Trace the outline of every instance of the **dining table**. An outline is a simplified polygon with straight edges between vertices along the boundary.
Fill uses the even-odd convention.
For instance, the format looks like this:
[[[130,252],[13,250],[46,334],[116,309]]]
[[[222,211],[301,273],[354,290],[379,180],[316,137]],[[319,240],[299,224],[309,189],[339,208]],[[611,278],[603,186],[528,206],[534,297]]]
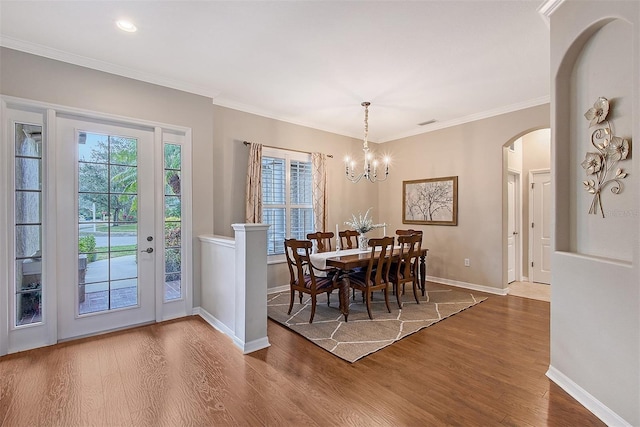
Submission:
[[[310,255],[310,259],[313,265],[317,268],[324,268],[333,267],[340,270],[340,310],[347,322],[349,312],[349,294],[350,286],[348,273],[356,269],[367,267],[373,255],[374,259],[379,251],[374,252],[372,256],[372,250],[348,249],[335,251],[316,253]],[[428,248],[421,248],[419,256],[418,278],[418,282],[423,296],[425,296],[426,288],[426,259],[428,252]],[[394,258],[399,257],[399,248],[395,247],[393,253]]]

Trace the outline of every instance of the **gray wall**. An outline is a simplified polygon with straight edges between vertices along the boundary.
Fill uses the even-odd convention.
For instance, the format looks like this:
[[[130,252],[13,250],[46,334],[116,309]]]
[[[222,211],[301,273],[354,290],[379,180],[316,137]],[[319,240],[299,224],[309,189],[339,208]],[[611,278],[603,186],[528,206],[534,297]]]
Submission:
[[[602,196],[607,218],[587,213],[593,197],[584,190],[582,182],[587,176],[580,165],[586,152],[595,151],[590,142],[591,131],[584,114],[601,95],[612,101],[609,115],[615,134],[637,142],[640,134],[640,87],[637,80],[640,72],[640,28],[640,3],[619,1],[569,1],[563,3],[551,16],[551,66],[553,105],[552,130],[552,177],[554,192],[554,249],[552,261],[551,314],[551,364],[549,375],[564,388],[573,392],[580,400],[612,425],[640,424],[640,301],[639,238],[640,234],[638,184],[636,174],[640,157],[634,156],[618,165],[629,173],[621,195],[612,195],[607,188]]]
[[[194,289],[194,305],[200,305],[200,263],[198,234],[211,233],[214,220],[213,216],[214,194],[212,187],[214,180],[214,170],[211,165],[214,157],[213,130],[213,107],[211,99],[122,77],[4,48],[0,48],[0,94],[129,117],[188,127],[192,128],[193,154],[193,245],[194,263],[193,267]]]

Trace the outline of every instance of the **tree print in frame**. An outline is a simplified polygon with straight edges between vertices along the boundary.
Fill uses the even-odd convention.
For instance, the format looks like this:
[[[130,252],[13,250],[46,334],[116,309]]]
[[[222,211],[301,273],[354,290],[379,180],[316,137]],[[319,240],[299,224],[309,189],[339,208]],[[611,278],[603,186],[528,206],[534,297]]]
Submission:
[[[446,177],[407,181],[403,181],[403,224],[409,224],[442,225],[457,225],[457,210],[458,176]]]

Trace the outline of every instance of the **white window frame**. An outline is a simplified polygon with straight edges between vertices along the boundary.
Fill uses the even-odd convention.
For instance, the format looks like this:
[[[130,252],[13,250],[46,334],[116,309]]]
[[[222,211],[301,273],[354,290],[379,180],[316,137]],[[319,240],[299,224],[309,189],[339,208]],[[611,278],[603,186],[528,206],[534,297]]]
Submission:
[[[291,161],[311,162],[311,154],[296,151],[267,147],[263,147],[262,154],[263,157],[269,157],[283,159],[285,160],[285,205],[266,205],[263,198],[263,209],[268,206],[277,208],[280,207],[285,207],[285,234],[286,238],[291,238],[291,224],[290,217],[292,208],[309,208],[313,209],[313,203],[300,205],[300,204],[293,205],[290,201],[291,177]],[[268,263],[277,263],[286,261],[285,254],[274,254],[267,257]]]

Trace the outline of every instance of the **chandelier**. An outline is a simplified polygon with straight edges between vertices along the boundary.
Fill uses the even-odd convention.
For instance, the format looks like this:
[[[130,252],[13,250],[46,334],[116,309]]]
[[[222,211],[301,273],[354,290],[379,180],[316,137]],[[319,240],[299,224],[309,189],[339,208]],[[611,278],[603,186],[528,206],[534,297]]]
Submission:
[[[368,145],[368,108],[371,102],[362,102],[361,104],[365,109],[364,123],[365,125],[364,129],[363,150],[364,154],[363,171],[357,175],[355,174],[356,162],[346,156],[345,165],[346,176],[349,181],[356,183],[364,178],[370,181],[370,182],[383,181],[387,179],[389,172],[389,158],[387,157],[383,158],[384,166],[384,177],[378,179],[378,168],[379,162],[370,151]]]

